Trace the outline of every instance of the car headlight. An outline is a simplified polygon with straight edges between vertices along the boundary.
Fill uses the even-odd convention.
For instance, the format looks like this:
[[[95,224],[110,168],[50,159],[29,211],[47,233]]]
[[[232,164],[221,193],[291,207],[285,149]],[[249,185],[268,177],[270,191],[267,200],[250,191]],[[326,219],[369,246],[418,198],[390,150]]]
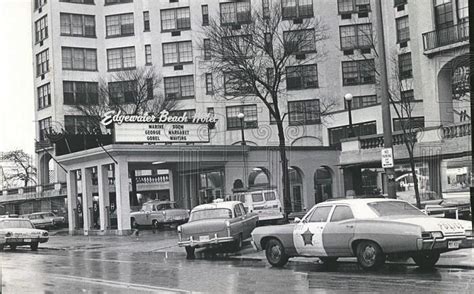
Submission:
[[[473,236],[473,231],[471,230],[467,230],[465,231],[466,237],[473,237],[474,235]]]
[[[7,232],[5,235],[5,237],[11,237],[12,235],[12,233],[11,232]]]
[[[42,236],[46,237],[47,236],[49,235],[48,232],[42,232]]]
[[[443,233],[440,231],[435,231],[433,232],[423,232],[422,234],[422,238],[425,239],[434,239],[432,238],[440,239],[444,237]]]

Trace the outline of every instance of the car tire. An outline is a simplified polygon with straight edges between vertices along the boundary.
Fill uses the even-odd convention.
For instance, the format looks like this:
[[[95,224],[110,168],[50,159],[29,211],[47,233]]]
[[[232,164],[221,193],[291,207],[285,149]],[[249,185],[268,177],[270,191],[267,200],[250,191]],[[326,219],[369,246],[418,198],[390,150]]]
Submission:
[[[286,253],[284,247],[280,241],[276,239],[272,238],[267,242],[265,251],[267,260],[272,266],[279,267],[283,267],[288,261],[289,257]]]
[[[39,246],[39,243],[32,243],[30,246],[31,250],[33,251],[37,251]]]
[[[4,249],[4,245],[2,245],[4,244],[0,245],[0,251],[3,251]]]
[[[161,228],[160,227],[160,226],[157,220],[153,220],[152,223],[152,227],[153,233],[154,233]]]
[[[338,259],[338,257],[319,257],[319,258],[323,264],[330,265],[336,264]]]
[[[17,247],[17,245],[10,245],[10,249],[13,251],[15,251]]]
[[[427,269],[428,268],[433,268],[438,261],[440,257],[440,253],[438,252],[430,252],[426,253],[423,253],[416,255],[412,257],[418,267]]]
[[[238,252],[243,246],[243,241],[242,234],[239,234],[236,240],[232,243],[231,250],[234,252]]]
[[[186,255],[186,259],[194,259],[195,257],[195,247],[187,246],[185,247]]]
[[[131,218],[131,225],[132,229],[138,229],[139,227],[139,226],[136,221],[135,218]]]
[[[378,244],[372,241],[362,241],[357,245],[356,254],[359,264],[364,270],[369,271],[375,270],[381,267],[385,262],[386,257],[382,250]]]

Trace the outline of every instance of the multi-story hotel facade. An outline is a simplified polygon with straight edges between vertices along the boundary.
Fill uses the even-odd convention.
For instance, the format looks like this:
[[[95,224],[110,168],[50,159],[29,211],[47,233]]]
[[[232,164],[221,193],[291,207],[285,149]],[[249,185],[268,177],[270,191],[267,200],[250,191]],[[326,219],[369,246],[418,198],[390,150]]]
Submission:
[[[91,209],[93,201],[78,196],[83,191],[99,196],[101,210],[113,203],[126,215],[130,202],[119,203],[120,189],[128,191],[130,170],[145,181],[156,178],[166,169],[168,191],[159,196],[155,186],[147,197],[168,197],[189,208],[213,198],[231,194],[233,189],[273,186],[282,192],[277,130],[265,105],[255,98],[223,99],[211,91],[213,81],[222,77],[221,73],[208,72],[203,30],[210,20],[237,22],[249,12],[278,4],[289,22],[308,17],[318,19],[325,25],[327,38],[315,45],[322,58],[286,82],[286,90],[278,105],[288,114],[284,122],[290,170],[292,210],[299,211],[330,198],[386,192],[386,182],[380,160],[380,151],[383,146],[383,122],[381,100],[386,93],[381,92],[377,67],[386,66],[390,89],[399,89],[400,99],[410,100],[412,121],[419,126],[415,151],[416,169],[424,183],[423,190],[442,194],[468,191],[471,174],[471,125],[468,53],[469,35],[468,0],[320,0],[258,0],[236,1],[210,0],[63,0],[59,1],[33,0],[32,15],[36,120],[36,148],[40,182],[47,187],[55,186],[56,195],[64,198],[67,185],[69,210],[77,211],[77,202]],[[93,101],[97,95],[99,81],[110,81],[116,71],[149,68],[155,69],[162,79],[161,91],[165,98],[178,99],[175,111],[194,113],[213,113],[218,119],[215,128],[210,131],[210,143],[162,145],[113,145],[77,152],[56,157],[54,145],[46,134],[52,130],[73,133],[87,123],[74,106],[81,99]],[[408,155],[399,134],[407,119],[397,115],[394,106],[391,113],[394,147],[395,169],[402,190],[410,189]],[[355,137],[350,137],[349,116],[344,97],[348,92],[353,96],[351,114]],[[99,177],[96,189],[78,180],[81,174],[87,174],[93,180]],[[383,42],[387,60],[378,59],[377,42]],[[377,27],[377,3],[381,3],[383,27]],[[129,228],[128,217],[119,217],[118,230]],[[113,200],[101,195],[108,194],[109,187],[118,191]],[[242,147],[241,127],[244,131],[246,146]],[[322,105],[333,105],[327,112],[322,112]],[[239,112],[245,115],[241,126]]]

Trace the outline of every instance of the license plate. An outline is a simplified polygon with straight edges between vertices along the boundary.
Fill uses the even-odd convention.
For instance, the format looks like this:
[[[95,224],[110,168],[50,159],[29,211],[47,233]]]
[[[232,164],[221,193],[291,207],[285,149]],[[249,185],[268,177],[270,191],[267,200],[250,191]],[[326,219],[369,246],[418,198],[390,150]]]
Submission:
[[[448,249],[458,249],[460,245],[461,241],[448,241]]]
[[[27,242],[31,242],[31,239],[27,238],[29,239],[25,239],[22,241]]]
[[[209,236],[200,236],[199,239],[199,241],[209,241]]]

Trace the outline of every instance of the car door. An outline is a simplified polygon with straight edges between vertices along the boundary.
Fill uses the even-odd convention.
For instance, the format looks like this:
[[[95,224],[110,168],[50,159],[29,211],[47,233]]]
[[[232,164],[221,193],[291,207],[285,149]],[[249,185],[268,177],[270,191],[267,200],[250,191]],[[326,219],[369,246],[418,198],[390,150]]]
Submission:
[[[323,232],[329,218],[330,213],[333,209],[333,205],[325,205],[321,206],[318,206],[301,221],[295,225],[293,232],[293,238],[296,250],[299,255],[308,256],[327,256],[323,243]]]
[[[348,205],[336,205],[330,217],[329,221],[326,225],[323,232],[323,245],[326,252],[329,256],[352,256],[352,251],[350,243],[353,238],[355,230],[355,222],[354,215],[350,206]]]
[[[243,204],[238,204],[237,206],[239,207],[243,215],[242,214],[243,221],[242,219],[243,233],[243,238],[246,239],[251,236],[250,235],[250,234],[254,227],[254,225],[253,223],[255,222],[253,217],[245,211]]]
[[[242,236],[244,233],[244,222],[245,224],[244,212],[242,212],[240,207],[237,203],[237,205],[234,205],[234,225],[232,235],[236,235],[242,233]]]

